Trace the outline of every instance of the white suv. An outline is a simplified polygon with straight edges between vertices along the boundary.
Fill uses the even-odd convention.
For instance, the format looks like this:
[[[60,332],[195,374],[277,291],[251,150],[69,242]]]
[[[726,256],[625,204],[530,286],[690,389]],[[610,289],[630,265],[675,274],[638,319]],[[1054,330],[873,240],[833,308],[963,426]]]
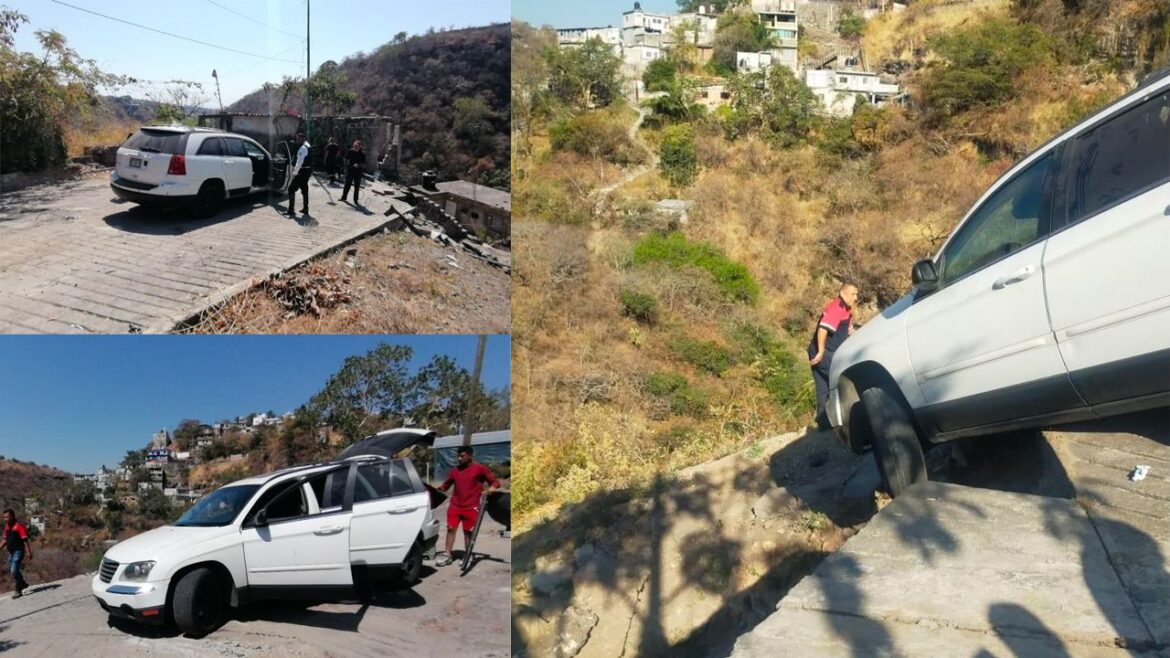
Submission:
[[[915,288],[844,342],[831,363],[828,415],[839,435],[857,452],[871,444],[887,491],[895,495],[926,476],[922,446],[955,438],[1044,426],[1170,405],[1170,69],[1150,77],[1130,93],[1049,142],[1007,171],[976,203],[933,259],[916,263],[911,274]]]
[[[278,143],[275,157],[253,140],[245,136],[213,129],[178,126],[143,127],[118,148],[110,185],[114,193],[122,199],[144,205],[173,205],[181,203],[193,204],[204,215],[213,215],[226,199],[270,190],[284,193],[290,181],[289,148],[286,142]]]
[[[229,607],[264,598],[307,598],[324,600],[368,595],[374,577],[387,571],[411,586],[418,581],[424,555],[433,556],[440,526],[432,511],[443,499],[424,484],[410,461],[387,456],[416,443],[432,443],[435,435],[429,430],[403,429],[384,432],[354,445],[339,461],[297,467],[233,482],[203,498],[172,525],[154,529],[111,547],[92,581],[92,591],[102,608],[115,617],[161,625],[171,616],[182,631],[193,636],[206,635],[223,621]]]

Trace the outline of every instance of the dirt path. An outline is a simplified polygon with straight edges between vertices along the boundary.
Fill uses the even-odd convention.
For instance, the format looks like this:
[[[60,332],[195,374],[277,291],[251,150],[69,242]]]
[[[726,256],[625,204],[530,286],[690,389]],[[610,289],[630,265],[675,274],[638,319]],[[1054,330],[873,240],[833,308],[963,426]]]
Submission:
[[[600,214],[603,210],[613,192],[635,180],[646,173],[657,168],[659,163],[659,155],[643,141],[637,132],[649,113],[647,109],[631,100],[631,103],[637,112],[637,116],[628,130],[628,135],[630,139],[642,147],[646,152],[649,158],[649,163],[640,165],[627,173],[621,178],[610,184],[596,190],[590,195],[597,199],[594,209],[594,215]]]

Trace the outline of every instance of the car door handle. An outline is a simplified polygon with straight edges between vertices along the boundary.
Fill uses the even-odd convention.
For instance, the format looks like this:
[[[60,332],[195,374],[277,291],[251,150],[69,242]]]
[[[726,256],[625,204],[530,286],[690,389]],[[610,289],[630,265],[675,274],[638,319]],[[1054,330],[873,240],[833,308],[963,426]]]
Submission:
[[[329,527],[325,528],[322,528],[314,531],[314,534],[320,536],[326,536],[336,534],[341,532],[345,529],[341,527]]]
[[[414,506],[416,507],[403,508],[399,508],[388,510],[388,513],[393,514],[404,514],[413,512],[418,510],[421,506]]]
[[[1018,270],[1007,276],[998,279],[993,285],[993,289],[1001,289],[1009,285],[1025,280],[1034,274],[1037,269],[1032,265],[1028,265]]]

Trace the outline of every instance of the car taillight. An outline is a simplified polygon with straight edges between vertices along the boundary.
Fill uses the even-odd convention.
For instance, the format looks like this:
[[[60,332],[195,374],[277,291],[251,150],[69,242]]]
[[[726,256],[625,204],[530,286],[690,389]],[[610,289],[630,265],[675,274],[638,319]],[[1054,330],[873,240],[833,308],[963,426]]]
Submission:
[[[168,175],[186,175],[185,160],[185,156],[176,154],[171,157],[168,170]]]

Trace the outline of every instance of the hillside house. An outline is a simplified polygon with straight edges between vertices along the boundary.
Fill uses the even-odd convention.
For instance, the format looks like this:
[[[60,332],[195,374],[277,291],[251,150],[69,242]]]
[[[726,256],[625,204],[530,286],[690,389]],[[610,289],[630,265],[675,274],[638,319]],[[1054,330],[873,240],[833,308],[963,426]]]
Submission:
[[[695,102],[703,106],[709,112],[721,106],[729,105],[731,101],[731,93],[725,82],[720,79],[711,79],[700,83],[696,90]]]
[[[425,172],[422,178],[422,185],[410,189],[425,196],[441,207],[466,229],[483,239],[488,240],[505,238],[510,235],[511,206],[509,192],[462,180],[449,181],[440,183],[436,182],[433,172]]]
[[[592,27],[560,29],[556,30],[559,47],[578,47],[585,44],[589,39],[595,39],[609,46],[613,54],[620,58],[622,54],[622,29],[615,27],[608,26],[604,27]]]
[[[805,71],[805,84],[821,100],[827,114],[834,116],[851,116],[858,97],[863,98],[871,104],[880,107],[889,103],[900,103],[904,101],[905,95],[898,84],[883,83],[878,74],[858,71],[822,69]]]
[[[151,448],[162,449],[160,448],[165,448],[170,445],[172,441],[171,436],[168,430],[164,428],[158,432],[152,435]]]

